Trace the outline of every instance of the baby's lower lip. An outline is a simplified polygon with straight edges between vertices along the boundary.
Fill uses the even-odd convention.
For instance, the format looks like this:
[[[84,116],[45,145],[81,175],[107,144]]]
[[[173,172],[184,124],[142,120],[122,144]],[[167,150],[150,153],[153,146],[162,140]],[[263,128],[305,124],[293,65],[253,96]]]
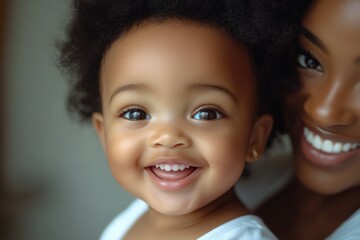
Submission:
[[[169,191],[174,191],[179,190],[187,186],[193,182],[198,174],[199,168],[193,167],[189,167],[181,171],[166,171],[161,169],[154,166],[153,166],[145,168],[150,178],[154,184],[164,190]]]

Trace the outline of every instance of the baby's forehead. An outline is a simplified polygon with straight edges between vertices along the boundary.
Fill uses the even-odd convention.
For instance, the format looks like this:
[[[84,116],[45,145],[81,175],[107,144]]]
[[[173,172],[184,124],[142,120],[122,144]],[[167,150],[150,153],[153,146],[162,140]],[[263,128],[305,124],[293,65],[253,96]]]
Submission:
[[[206,69],[210,74],[212,70],[222,70],[224,74],[233,74],[236,72],[242,73],[244,69],[248,70],[251,66],[251,58],[247,49],[241,44],[230,37],[218,28],[194,23],[186,21],[172,20],[152,23],[138,26],[115,40],[104,56],[102,63],[102,73],[112,72],[112,74],[119,72],[133,71],[137,72],[141,69],[145,71],[155,70],[160,67],[159,71],[176,70],[175,68],[182,71],[191,71],[200,72]],[[180,76],[186,72],[179,72]]]

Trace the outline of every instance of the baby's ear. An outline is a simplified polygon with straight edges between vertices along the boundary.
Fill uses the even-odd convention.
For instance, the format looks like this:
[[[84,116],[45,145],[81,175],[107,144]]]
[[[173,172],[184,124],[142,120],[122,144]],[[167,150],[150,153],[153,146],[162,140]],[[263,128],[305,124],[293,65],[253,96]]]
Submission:
[[[268,115],[263,115],[257,119],[253,127],[247,151],[247,156],[246,161],[249,163],[253,162],[259,158],[264,152],[266,147],[266,144],[272,128],[273,124],[273,120],[272,116]]]
[[[92,124],[98,136],[104,150],[105,152],[105,141],[104,126],[104,122],[102,114],[98,112],[94,112],[92,115]]]

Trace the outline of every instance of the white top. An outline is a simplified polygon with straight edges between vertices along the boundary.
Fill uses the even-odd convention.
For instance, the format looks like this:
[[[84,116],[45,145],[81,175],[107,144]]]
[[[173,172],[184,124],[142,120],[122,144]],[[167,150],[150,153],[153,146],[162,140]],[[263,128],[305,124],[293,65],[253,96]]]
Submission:
[[[334,231],[331,235],[326,238],[326,240],[359,240],[360,238],[360,209],[359,209],[354,213],[353,213],[351,217],[348,219]]]
[[[254,210],[271,197],[285,187],[292,177],[293,174],[291,156],[292,151],[290,139],[287,135],[285,135],[275,141],[273,145],[262,158],[250,165],[251,175],[247,178],[241,178],[236,185],[235,189],[238,196],[249,209]],[[331,235],[326,238],[326,240],[360,240],[360,208],[349,218],[340,225]]]
[[[245,215],[225,223],[217,227],[199,238],[197,240],[216,240],[220,239],[225,240],[261,240],[277,239],[264,224],[262,220],[258,217],[253,215]],[[128,231],[135,223],[148,209],[148,205],[141,200],[137,199],[132,202],[128,208],[117,216],[113,220],[106,228],[99,240],[118,240],[123,238]]]

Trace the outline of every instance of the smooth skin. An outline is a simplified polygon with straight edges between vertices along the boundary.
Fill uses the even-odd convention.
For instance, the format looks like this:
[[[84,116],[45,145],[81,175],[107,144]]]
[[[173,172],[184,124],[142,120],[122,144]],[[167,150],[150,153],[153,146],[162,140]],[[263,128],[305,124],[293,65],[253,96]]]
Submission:
[[[155,239],[194,239],[214,228],[232,219],[250,213],[235,196],[232,188],[242,173],[245,163],[255,161],[254,150],[259,156],[264,150],[267,139],[272,126],[272,117],[265,115],[260,117],[256,116],[257,108],[256,80],[251,65],[251,61],[246,49],[217,28],[176,20],[169,20],[159,23],[145,23],[133,29],[113,43],[103,58],[100,77],[102,104],[102,113],[93,113],[93,124],[103,145],[113,176],[125,190],[148,203],[150,208],[136,223],[127,234],[125,239],[146,239],[150,236]],[[157,177],[155,166],[162,163],[178,163],[189,166],[193,171],[187,181],[174,185]]]
[[[287,126],[294,146],[294,156],[296,179],[290,185],[259,209],[258,214],[263,217],[270,228],[281,239],[325,239],[360,207],[360,34],[360,1],[352,0],[319,0],[314,2],[303,19],[304,32],[300,37],[300,46],[301,50],[298,56],[299,72],[302,84],[302,88],[300,92],[291,96],[285,101]],[[309,134],[305,127],[311,132],[312,136],[318,138],[316,144],[314,138],[306,139]]]

